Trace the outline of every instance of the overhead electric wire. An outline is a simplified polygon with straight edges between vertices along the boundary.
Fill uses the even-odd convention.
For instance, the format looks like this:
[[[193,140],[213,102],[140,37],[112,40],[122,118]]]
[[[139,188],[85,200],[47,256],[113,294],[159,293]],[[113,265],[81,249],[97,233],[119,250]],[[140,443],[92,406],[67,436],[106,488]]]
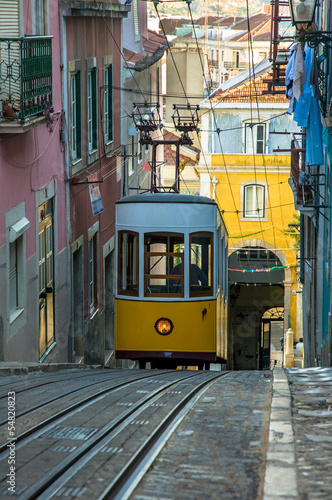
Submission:
[[[203,72],[203,76],[205,81],[205,86],[207,89],[207,83],[205,74],[204,67],[199,47],[196,33],[196,29],[194,23],[191,9],[189,0],[187,2],[189,12],[197,47],[200,60],[201,67]],[[219,142],[222,155],[224,162],[224,166],[232,199],[235,210],[236,208],[236,204],[234,195],[227,168],[221,142],[219,135],[218,136]],[[204,152],[202,148],[200,139],[197,132],[198,139],[205,163],[210,179],[212,182],[211,174],[209,169],[207,163]],[[212,114],[216,129],[217,127],[216,119],[212,105],[211,108]],[[240,222],[239,217],[237,217],[238,222],[240,231],[242,234],[242,230]],[[221,206],[216,191],[215,194],[219,206]],[[236,210],[237,215],[240,213]],[[230,236],[231,240],[232,238],[231,234]]]

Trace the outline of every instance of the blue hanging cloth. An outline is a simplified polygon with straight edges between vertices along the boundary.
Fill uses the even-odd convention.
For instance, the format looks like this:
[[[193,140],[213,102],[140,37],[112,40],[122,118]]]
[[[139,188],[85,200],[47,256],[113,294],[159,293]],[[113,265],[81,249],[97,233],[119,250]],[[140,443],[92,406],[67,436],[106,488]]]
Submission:
[[[306,46],[305,64],[307,71],[307,79],[303,87],[303,93],[295,104],[294,119],[298,124],[299,126],[307,128],[306,146],[306,161],[310,165],[322,165],[324,162],[323,149],[321,116],[318,101],[313,94],[314,90],[310,84],[310,78],[312,59],[312,49]]]

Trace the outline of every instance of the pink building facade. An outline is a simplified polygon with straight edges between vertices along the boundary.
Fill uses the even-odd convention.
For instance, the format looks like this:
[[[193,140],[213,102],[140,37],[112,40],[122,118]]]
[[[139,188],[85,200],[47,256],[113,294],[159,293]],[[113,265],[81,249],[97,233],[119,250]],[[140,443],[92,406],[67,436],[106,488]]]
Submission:
[[[121,37],[122,21],[132,7],[116,2],[74,2],[62,0],[61,4],[62,70],[63,101],[66,118],[66,170],[68,181],[68,203],[70,214],[69,248],[71,291],[71,348],[72,360],[95,364],[107,364],[112,355],[114,344],[115,240],[115,202],[121,195],[122,164],[121,147],[121,113],[120,98],[122,57],[121,52]]]
[[[0,176],[1,180],[0,213],[0,360],[37,362],[46,360],[63,361],[68,360],[68,340],[69,334],[67,228],[66,203],[66,189],[64,163],[64,118],[62,110],[60,63],[60,41],[57,2],[49,3],[45,1],[43,9],[39,10],[40,3],[35,0],[0,1],[0,57],[1,61],[0,82]]]

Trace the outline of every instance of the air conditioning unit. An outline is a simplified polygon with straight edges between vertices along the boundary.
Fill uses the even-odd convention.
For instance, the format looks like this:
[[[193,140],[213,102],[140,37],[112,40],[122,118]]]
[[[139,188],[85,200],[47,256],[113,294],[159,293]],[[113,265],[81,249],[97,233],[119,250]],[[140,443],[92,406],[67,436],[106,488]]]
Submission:
[[[325,117],[322,117],[322,124],[325,128],[326,127],[332,128],[332,99],[331,99],[327,107],[327,112]]]

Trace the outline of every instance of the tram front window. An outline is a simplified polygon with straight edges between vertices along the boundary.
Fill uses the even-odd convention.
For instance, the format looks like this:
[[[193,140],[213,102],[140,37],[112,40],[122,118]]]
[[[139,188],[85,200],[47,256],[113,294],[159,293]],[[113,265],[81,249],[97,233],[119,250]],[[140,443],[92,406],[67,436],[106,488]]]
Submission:
[[[203,232],[201,233],[195,233],[190,235],[190,295],[210,295],[213,290],[213,256],[212,252],[213,244],[213,233]]]
[[[171,233],[146,233],[144,240],[145,255],[144,270],[144,292],[145,296],[166,296],[170,295],[183,296],[184,292],[184,238],[183,234]],[[175,267],[177,272],[172,272]]]
[[[123,231],[119,233],[119,274],[118,291],[120,294],[133,295],[138,296],[138,280],[139,276],[138,271],[138,234],[136,233]]]

